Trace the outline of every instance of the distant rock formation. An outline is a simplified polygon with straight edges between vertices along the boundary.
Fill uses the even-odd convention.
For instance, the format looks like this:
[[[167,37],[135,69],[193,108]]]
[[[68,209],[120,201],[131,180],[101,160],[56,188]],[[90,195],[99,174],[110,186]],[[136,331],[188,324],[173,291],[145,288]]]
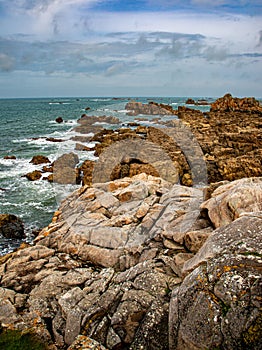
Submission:
[[[149,104],[143,104],[140,102],[131,101],[126,104],[125,108],[128,112],[126,113],[129,115],[135,116],[139,114],[152,115],[172,115],[177,113],[175,112],[171,106],[159,103],[153,102],[154,101],[147,103]]]
[[[247,112],[258,113],[262,113],[262,107],[260,104],[260,102],[253,97],[235,98],[233,98],[231,94],[226,94],[226,95],[218,99],[213,103],[212,102],[210,111],[213,112]]]

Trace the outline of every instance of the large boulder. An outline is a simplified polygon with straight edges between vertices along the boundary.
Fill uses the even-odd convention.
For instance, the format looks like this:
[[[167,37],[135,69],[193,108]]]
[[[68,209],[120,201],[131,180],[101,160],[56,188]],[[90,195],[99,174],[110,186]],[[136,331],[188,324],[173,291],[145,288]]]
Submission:
[[[61,156],[54,162],[53,167],[53,172],[52,181],[57,183],[64,184],[79,184],[80,182],[79,173],[77,169],[75,169],[76,165],[78,164],[79,160],[78,156],[75,153],[71,152],[72,153],[65,154]]]
[[[192,259],[185,263],[183,272],[186,277],[180,287],[173,290],[170,306],[169,326],[170,332],[170,350],[203,349],[225,349],[230,350],[239,349],[251,349],[258,350],[262,348],[262,333],[261,322],[262,318],[261,307],[261,286],[262,280],[261,267],[262,245],[261,237],[262,227],[262,212],[255,214],[247,214],[228,225],[216,230]]]
[[[0,234],[5,237],[8,238],[23,238],[25,237],[24,226],[22,220],[16,216],[12,214],[0,214]]]
[[[201,207],[208,210],[208,214],[212,222],[216,228],[227,225],[239,217],[244,213],[251,212],[257,212],[262,211],[262,177],[258,178],[246,178],[234,181],[234,182],[219,186],[212,194],[211,198],[202,204]]]

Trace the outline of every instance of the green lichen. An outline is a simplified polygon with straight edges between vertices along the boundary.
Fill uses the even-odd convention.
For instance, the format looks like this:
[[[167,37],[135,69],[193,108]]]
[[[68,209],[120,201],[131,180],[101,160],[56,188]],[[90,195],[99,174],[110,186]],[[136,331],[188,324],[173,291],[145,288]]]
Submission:
[[[223,316],[225,317],[230,308],[230,305],[225,304],[225,303],[220,300],[221,311]]]
[[[45,350],[47,349],[46,345],[45,345],[38,340],[35,336],[29,333],[25,333],[25,334],[19,331],[15,330],[5,330],[0,333],[0,350]]]
[[[262,335],[262,315],[260,314],[255,321],[248,329],[247,331],[243,333],[243,339],[245,346],[246,349],[253,349],[254,345],[259,343],[261,341]]]

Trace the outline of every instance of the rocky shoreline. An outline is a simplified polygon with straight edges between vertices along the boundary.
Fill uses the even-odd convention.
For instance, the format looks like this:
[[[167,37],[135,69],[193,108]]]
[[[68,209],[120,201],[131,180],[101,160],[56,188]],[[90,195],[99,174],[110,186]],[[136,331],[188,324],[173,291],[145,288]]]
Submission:
[[[183,350],[192,349],[262,349],[261,327],[262,247],[261,241],[262,223],[262,140],[261,127],[262,109],[255,99],[235,99],[228,95],[211,105],[211,112],[204,113],[184,107],[173,113],[169,107],[152,103],[144,107],[130,102],[127,109],[139,114],[177,115],[178,119],[162,121],[159,128],[133,125],[132,127],[115,130],[96,130],[94,151],[100,158],[99,162],[86,161],[79,168],[77,159],[72,153],[53,163],[53,181],[82,182],[82,186],[63,201],[49,225],[40,232],[32,245],[24,244],[16,251],[0,258],[0,307],[1,337],[7,329],[30,333],[43,343],[45,349],[83,349],[157,349]],[[85,135],[96,119],[90,121],[87,116],[82,116],[77,130]],[[122,156],[121,150],[125,145],[129,148],[128,156]],[[164,113],[156,113],[157,107]],[[170,128],[177,133],[168,133]]]

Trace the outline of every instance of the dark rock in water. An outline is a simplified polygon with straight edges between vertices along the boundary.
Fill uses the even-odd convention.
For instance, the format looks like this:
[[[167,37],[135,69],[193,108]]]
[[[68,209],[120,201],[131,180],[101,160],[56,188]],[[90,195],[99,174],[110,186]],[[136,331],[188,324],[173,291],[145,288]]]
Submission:
[[[63,122],[63,118],[61,117],[57,117],[55,121],[58,123],[62,123]]]
[[[43,172],[53,172],[53,166],[44,166],[42,169]]]
[[[47,141],[52,142],[63,142],[66,140],[60,139],[56,139],[58,138],[49,137],[51,138],[46,138]]]
[[[195,104],[195,100],[194,100],[190,98],[188,98],[186,102],[186,104],[190,104],[194,105]]]
[[[132,127],[138,127],[141,125],[139,123],[135,122],[131,122],[127,123],[127,126]]]
[[[206,106],[204,105],[209,105],[208,101],[206,100],[198,100],[196,103],[196,105],[201,105]]]
[[[24,226],[22,220],[16,216],[11,214],[0,214],[0,234],[4,236],[6,238],[16,238],[20,239],[25,237],[24,228]]]
[[[15,160],[16,158],[16,156],[5,156],[4,159],[9,160]]]
[[[49,161],[48,157],[41,155],[37,155],[33,157],[30,162],[31,163],[35,165],[43,164],[46,163],[50,163],[50,159]]]
[[[86,107],[85,110],[87,111],[91,109],[90,107]]]
[[[25,177],[29,180],[31,181],[35,181],[40,179],[42,176],[42,175],[41,171],[37,170],[33,170],[35,171],[28,173],[25,175],[23,176]]]
[[[47,177],[43,177],[43,180],[46,180],[51,183],[53,182],[53,178],[54,178],[53,174],[48,175]]]

